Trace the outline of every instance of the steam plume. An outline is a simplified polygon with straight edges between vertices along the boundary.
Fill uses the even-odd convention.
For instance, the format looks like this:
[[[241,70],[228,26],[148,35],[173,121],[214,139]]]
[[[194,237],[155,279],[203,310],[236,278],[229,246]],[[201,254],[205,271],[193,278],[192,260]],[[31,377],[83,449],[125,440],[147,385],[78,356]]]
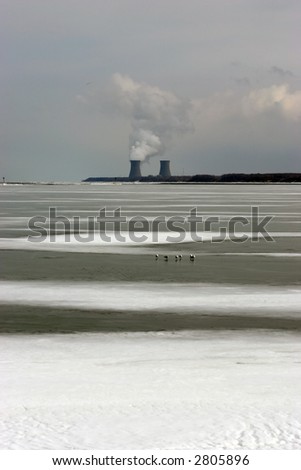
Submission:
[[[119,106],[123,112],[130,116],[132,131],[129,138],[130,152],[130,159],[144,161],[155,155],[163,155],[173,136],[187,132],[193,129],[190,119],[190,113],[191,107],[190,103],[165,90],[132,80],[129,76],[115,74],[113,77],[113,85],[117,101]]]

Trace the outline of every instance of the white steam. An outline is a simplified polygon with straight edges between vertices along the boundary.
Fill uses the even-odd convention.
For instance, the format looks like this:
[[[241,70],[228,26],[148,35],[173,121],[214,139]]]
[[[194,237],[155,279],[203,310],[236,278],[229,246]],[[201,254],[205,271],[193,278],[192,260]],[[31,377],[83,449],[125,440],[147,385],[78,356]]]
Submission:
[[[124,113],[130,117],[131,121],[132,131],[130,137],[130,159],[144,161],[153,156],[158,155],[163,155],[172,137],[193,130],[190,117],[191,106],[190,103],[170,92],[144,83],[140,83],[133,80],[128,76],[116,74],[113,77],[113,82],[114,90],[118,105]]]
[[[139,129],[131,135],[131,141],[133,142],[130,148],[130,160],[140,160],[142,161],[152,156],[159,155],[163,155],[165,148],[162,142],[158,136],[149,130]]]

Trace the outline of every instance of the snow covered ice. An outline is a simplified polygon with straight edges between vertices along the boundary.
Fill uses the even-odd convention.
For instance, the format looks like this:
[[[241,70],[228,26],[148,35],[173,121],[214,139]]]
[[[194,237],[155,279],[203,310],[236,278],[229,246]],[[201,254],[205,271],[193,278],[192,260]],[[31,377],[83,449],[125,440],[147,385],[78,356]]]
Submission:
[[[191,283],[164,283],[146,282],[134,283],[129,282],[117,283],[99,283],[93,282],[83,283],[32,281],[0,281],[0,303],[40,306],[48,306],[65,308],[70,307],[86,310],[129,310],[141,312],[154,310],[163,312],[167,310],[175,312],[198,312],[211,311],[231,315],[239,311],[250,312],[254,315],[259,315],[282,316],[291,317],[300,318],[301,288],[294,286],[273,287],[269,286],[246,286]]]
[[[0,445],[2,449],[141,449],[145,448],[192,449],[212,448],[299,449],[301,444],[301,407],[299,396],[301,381],[300,355],[301,345],[298,335],[271,333],[200,332],[190,333],[184,331],[179,333],[96,334],[1,337],[0,406],[1,410]]]

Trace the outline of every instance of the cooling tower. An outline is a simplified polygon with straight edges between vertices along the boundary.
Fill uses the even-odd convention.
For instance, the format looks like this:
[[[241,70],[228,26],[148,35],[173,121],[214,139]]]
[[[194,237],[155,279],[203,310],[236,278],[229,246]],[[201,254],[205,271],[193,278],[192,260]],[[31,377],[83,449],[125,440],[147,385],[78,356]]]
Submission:
[[[159,176],[160,176],[165,179],[171,177],[170,168],[170,161],[168,160],[160,160],[160,171]]]
[[[140,160],[130,160],[131,168],[130,167],[129,180],[133,181],[141,179],[142,175],[141,174],[140,166],[141,162]]]

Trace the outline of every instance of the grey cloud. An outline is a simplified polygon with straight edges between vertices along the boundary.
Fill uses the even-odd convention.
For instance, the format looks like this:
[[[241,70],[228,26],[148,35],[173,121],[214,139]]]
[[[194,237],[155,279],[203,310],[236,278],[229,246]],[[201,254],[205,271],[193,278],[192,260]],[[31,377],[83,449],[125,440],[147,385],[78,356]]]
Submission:
[[[290,77],[294,77],[294,75],[292,71],[288,70],[286,70],[278,66],[275,65],[271,67],[270,70],[271,73],[279,76],[284,79]]]
[[[251,84],[249,79],[246,77],[241,77],[243,78],[238,78],[234,79],[237,85],[241,87],[250,87]]]

